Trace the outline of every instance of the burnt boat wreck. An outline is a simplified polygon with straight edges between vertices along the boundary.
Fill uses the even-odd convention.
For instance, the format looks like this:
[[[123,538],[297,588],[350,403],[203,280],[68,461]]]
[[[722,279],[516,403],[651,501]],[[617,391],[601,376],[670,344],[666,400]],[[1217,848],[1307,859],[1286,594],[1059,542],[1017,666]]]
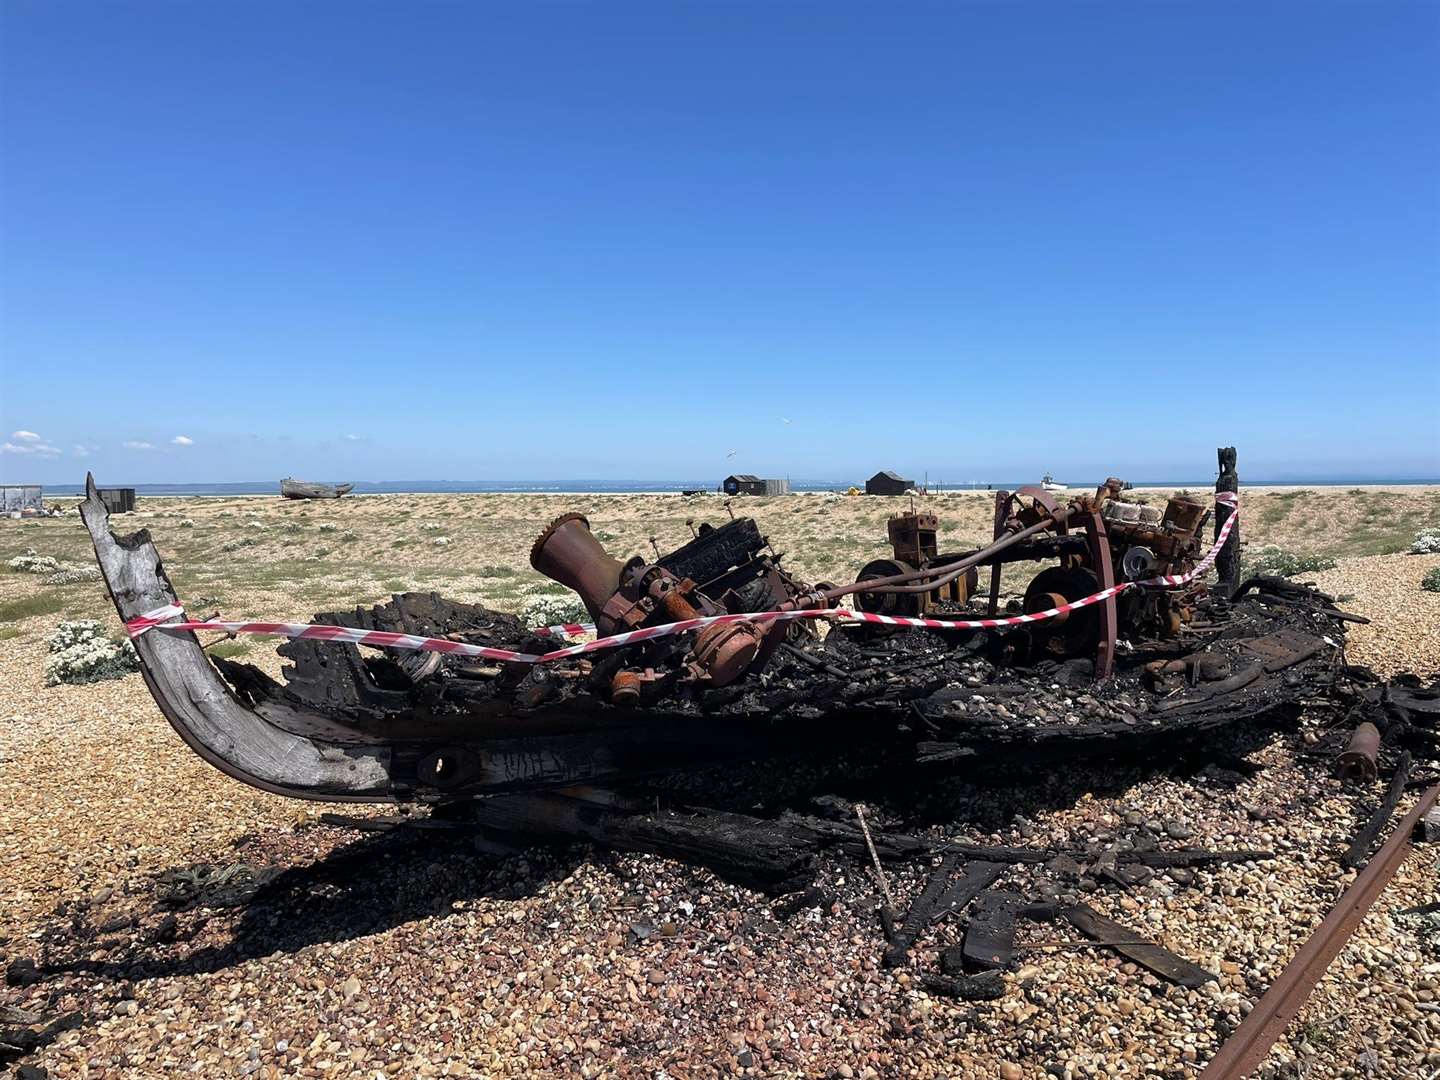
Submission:
[[[725,623],[546,664],[495,662],[305,639],[278,646],[289,663],[280,682],[248,664],[209,657],[193,633],[146,633],[134,640],[147,683],[165,716],[194,751],[232,777],[267,791],[304,799],[430,804],[453,818],[458,808],[517,832],[531,812],[555,825],[555,798],[522,794],[604,785],[608,805],[623,804],[626,785],[724,763],[861,750],[890,771],[964,770],[978,759],[1158,756],[1231,724],[1288,721],[1341,675],[1344,616],[1325,595],[1282,579],[1238,580],[1238,529],[1218,554],[1219,584],[1205,585],[1203,575],[1176,588],[1134,588],[1033,624],[959,629],[797,621]],[[705,527],[676,551],[621,561],[605,551],[580,514],[565,514],[542,531],[531,550],[534,568],[579,593],[601,637],[707,615],[830,608],[847,595],[859,611],[901,618],[982,619],[1057,609],[1122,582],[1190,572],[1211,549],[1210,507],[1183,494],[1159,507],[1129,500],[1113,479],[1091,494],[1061,502],[1040,486],[996,494],[995,542],[975,551],[943,554],[934,515],[912,510],[889,520],[889,554],[865,564],[852,584],[806,583],[789,573],[751,517]],[[316,615],[316,623],[415,634],[529,654],[554,649],[556,639],[506,613],[411,592],[369,609]],[[92,481],[82,510],[108,587],[123,620],[178,602],[147,532],[115,537]],[[1042,563],[1022,595],[1001,603],[1001,569],[1018,562]]]

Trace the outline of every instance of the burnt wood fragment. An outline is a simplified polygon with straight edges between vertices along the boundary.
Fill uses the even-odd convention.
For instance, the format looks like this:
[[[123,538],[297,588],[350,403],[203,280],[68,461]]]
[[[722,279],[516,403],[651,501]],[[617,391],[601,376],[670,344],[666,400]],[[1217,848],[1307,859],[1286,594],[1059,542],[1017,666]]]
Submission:
[[[1352,869],[1361,865],[1367,858],[1380,833],[1393,814],[1403,793],[1410,774],[1412,759],[1409,751],[1403,751],[1386,793],[1381,803],[1357,833],[1346,851],[1339,860],[1342,868]]]
[[[932,923],[961,911],[978,895],[993,884],[1007,868],[1004,863],[976,860],[966,864],[961,880],[953,885],[939,898],[932,911],[930,918]]]
[[[978,974],[958,977],[930,974],[921,976],[921,984],[928,993],[965,1001],[985,1001],[998,999],[1004,995],[1006,985],[999,971],[986,971]]]
[[[1003,969],[1011,965],[1014,955],[1016,917],[1024,902],[1022,897],[1015,893],[995,890],[981,894],[970,918],[962,944],[962,954],[966,967],[972,971]]]
[[[1167,980],[1194,990],[1208,981],[1216,981],[1218,977],[1163,947],[1145,939],[1144,935],[1100,915],[1087,905],[1078,904],[1065,909],[1064,914],[1068,921],[1087,937],[1111,948]]]
[[[884,953],[883,962],[885,967],[897,967],[905,962],[909,950],[925,927],[933,920],[933,914],[944,890],[961,859],[961,854],[952,852],[944,856],[939,866],[933,871],[920,895],[912,904],[902,924],[892,936],[890,946]]]
[[[471,820],[488,834],[525,839],[584,838],[615,849],[655,853],[706,866],[728,880],[771,893],[792,892],[809,884],[813,873],[813,847],[775,822],[733,813],[710,810],[638,814],[558,792],[538,792],[495,797],[468,805]]]

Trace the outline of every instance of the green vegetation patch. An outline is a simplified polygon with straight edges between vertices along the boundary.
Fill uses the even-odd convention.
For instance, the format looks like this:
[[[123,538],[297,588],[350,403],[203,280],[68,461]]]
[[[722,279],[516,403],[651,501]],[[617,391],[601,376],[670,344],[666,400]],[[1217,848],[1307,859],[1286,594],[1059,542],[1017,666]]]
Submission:
[[[0,623],[15,622],[38,616],[57,613],[65,607],[68,598],[60,592],[47,592],[0,603]]]

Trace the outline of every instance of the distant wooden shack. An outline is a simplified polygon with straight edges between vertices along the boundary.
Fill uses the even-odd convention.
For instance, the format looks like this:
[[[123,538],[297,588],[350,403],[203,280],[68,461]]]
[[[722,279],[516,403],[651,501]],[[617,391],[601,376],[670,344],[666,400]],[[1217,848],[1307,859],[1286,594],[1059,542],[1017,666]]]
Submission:
[[[790,493],[790,483],[788,479],[763,479],[751,474],[737,474],[727,477],[722,484],[722,489],[728,495],[785,495]]]
[[[914,488],[915,484],[913,480],[907,479],[892,471],[884,470],[876,474],[866,482],[866,495],[902,495]]]
[[[136,498],[135,489],[130,487],[97,488],[98,495],[109,513],[114,514],[131,512],[135,510]]]
[[[0,511],[7,515],[38,514],[43,510],[42,497],[42,487],[38,485],[23,485],[0,485]]]

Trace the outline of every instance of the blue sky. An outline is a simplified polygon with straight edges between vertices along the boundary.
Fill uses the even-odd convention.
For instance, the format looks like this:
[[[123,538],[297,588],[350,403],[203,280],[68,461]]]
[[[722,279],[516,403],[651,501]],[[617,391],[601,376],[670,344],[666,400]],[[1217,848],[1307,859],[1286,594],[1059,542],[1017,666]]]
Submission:
[[[846,479],[886,467],[935,478],[1208,476],[1218,443],[1239,445],[1243,476],[1440,476],[1439,6],[1420,4],[824,4],[101,3],[6,0],[0,27],[0,477],[74,483],[90,467],[106,482],[266,480],[281,475],[363,479],[717,478],[731,471]]]

